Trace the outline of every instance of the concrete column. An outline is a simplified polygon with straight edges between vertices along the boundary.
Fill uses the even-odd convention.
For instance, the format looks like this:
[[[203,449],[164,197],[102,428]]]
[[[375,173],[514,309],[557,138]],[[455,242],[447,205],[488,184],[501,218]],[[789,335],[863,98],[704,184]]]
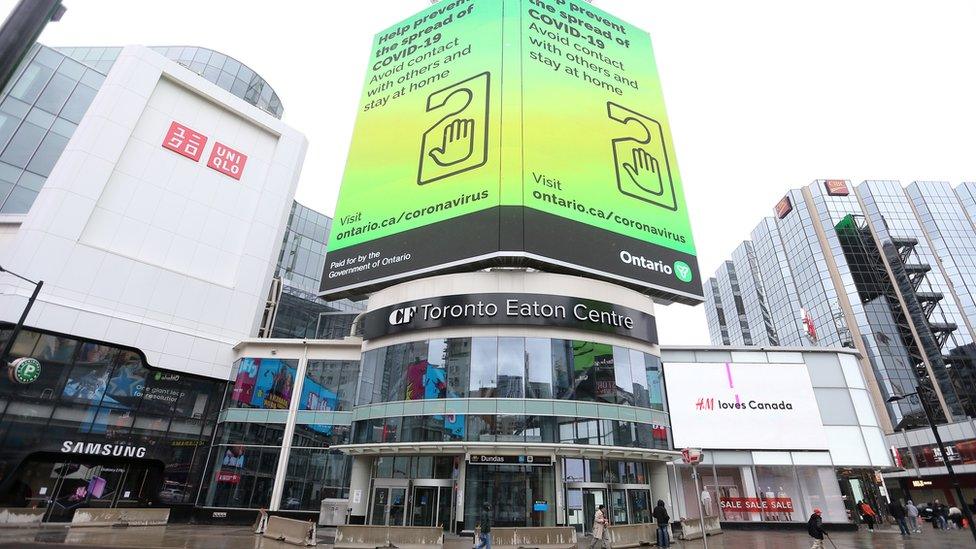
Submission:
[[[646,462],[649,476],[651,493],[651,507],[654,507],[659,499],[664,501],[667,508],[670,511],[674,510],[674,498],[672,497],[671,488],[668,476],[668,466],[662,462]],[[677,515],[672,513],[672,517]]]
[[[555,486],[555,503],[554,505],[556,516],[555,522],[557,526],[563,526],[566,522],[566,517],[564,505],[564,482],[563,463],[562,458],[557,456],[553,458],[554,462]]]
[[[350,478],[350,482],[349,505],[351,510],[350,515],[350,524],[365,524],[367,519],[370,479],[374,458],[367,456],[354,456],[351,469]]]
[[[296,369],[296,376],[293,385],[291,401],[289,405],[287,421],[285,425],[281,450],[276,470],[276,474],[268,510],[273,511],[279,511],[285,482],[297,415],[298,411],[307,365],[308,346],[306,342],[303,346],[303,354]]]

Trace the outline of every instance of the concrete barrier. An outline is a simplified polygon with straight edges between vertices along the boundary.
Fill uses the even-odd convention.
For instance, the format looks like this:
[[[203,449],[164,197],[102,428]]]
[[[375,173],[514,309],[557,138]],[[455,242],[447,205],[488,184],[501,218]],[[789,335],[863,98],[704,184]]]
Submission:
[[[611,549],[626,548],[631,548],[643,546],[650,546],[656,544],[656,533],[657,527],[653,524],[648,523],[644,524],[614,525],[607,528]]]
[[[268,538],[291,544],[303,546],[313,546],[317,545],[317,533],[315,521],[304,521],[275,516],[270,516],[267,520],[262,536]]]
[[[522,528],[491,528],[492,549],[512,547],[516,549],[523,548],[556,549],[577,549],[577,534],[575,528],[571,527],[526,527]]]
[[[45,509],[17,508],[0,508],[0,527],[9,526],[19,526],[37,524],[41,523],[45,514]]]
[[[158,526],[167,524],[170,513],[169,508],[81,508],[76,509],[71,521],[72,526],[109,526],[116,525],[139,526]]]
[[[689,519],[681,522],[681,539],[688,540],[692,540],[699,539],[703,537],[701,522],[697,519]],[[705,517],[705,532],[710,536],[722,533],[720,522],[718,517]]]
[[[705,530],[708,535],[715,535],[723,533],[719,517],[715,516],[706,517],[705,522]]]
[[[443,547],[443,529],[439,527],[414,527],[347,525],[338,525],[335,540],[333,545],[334,549],[373,549],[381,547],[397,547],[402,549],[428,547]]]

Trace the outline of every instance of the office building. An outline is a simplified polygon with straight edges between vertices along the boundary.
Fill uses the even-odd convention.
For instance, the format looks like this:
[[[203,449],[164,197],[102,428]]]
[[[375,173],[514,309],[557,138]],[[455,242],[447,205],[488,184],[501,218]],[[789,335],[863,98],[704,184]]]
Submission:
[[[924,398],[950,447],[950,456],[967,472],[972,460],[963,457],[972,441],[971,418],[976,417],[976,377],[973,287],[976,282],[971,264],[976,250],[972,182],[954,187],[944,182],[918,181],[905,186],[895,181],[866,181],[856,186],[842,180],[818,180],[807,186],[789,191],[773,210],[706,283],[706,309],[712,343],[805,346],[841,346],[857,350],[877,408],[893,449],[905,471],[888,473],[894,488],[921,501],[927,497],[953,501],[957,498],[948,489],[940,457],[933,458],[931,438],[919,399]],[[976,481],[967,480],[966,498],[976,495]],[[934,485],[938,491],[934,494],[927,490]]]

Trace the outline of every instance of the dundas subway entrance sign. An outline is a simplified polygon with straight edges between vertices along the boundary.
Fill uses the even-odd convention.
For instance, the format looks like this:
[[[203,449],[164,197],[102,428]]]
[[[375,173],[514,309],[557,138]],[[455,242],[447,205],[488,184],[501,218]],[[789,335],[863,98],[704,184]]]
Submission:
[[[611,280],[667,300],[695,303],[703,298],[688,214],[649,34],[581,0],[444,0],[376,35],[330,238],[321,293],[330,298],[359,294],[430,273],[480,269],[492,265],[522,265]]]

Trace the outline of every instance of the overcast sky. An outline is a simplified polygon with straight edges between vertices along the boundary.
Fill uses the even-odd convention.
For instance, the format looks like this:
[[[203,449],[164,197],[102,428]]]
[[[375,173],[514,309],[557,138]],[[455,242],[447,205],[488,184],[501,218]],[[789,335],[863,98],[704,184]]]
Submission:
[[[674,140],[704,276],[709,276],[787,190],[818,178],[934,180],[976,180],[976,3],[972,0],[788,0],[595,0],[595,5],[651,32],[666,98]],[[49,25],[40,40],[47,45],[198,45],[225,52],[250,66],[269,81],[283,101],[286,122],[306,134],[310,143],[297,196],[306,205],[332,216],[373,34],[429,5],[425,0],[290,1],[222,0],[63,0],[68,10],[62,21]],[[658,309],[661,342],[665,344],[707,343],[703,307],[672,306]],[[0,14],[8,12],[14,1],[0,0]]]

